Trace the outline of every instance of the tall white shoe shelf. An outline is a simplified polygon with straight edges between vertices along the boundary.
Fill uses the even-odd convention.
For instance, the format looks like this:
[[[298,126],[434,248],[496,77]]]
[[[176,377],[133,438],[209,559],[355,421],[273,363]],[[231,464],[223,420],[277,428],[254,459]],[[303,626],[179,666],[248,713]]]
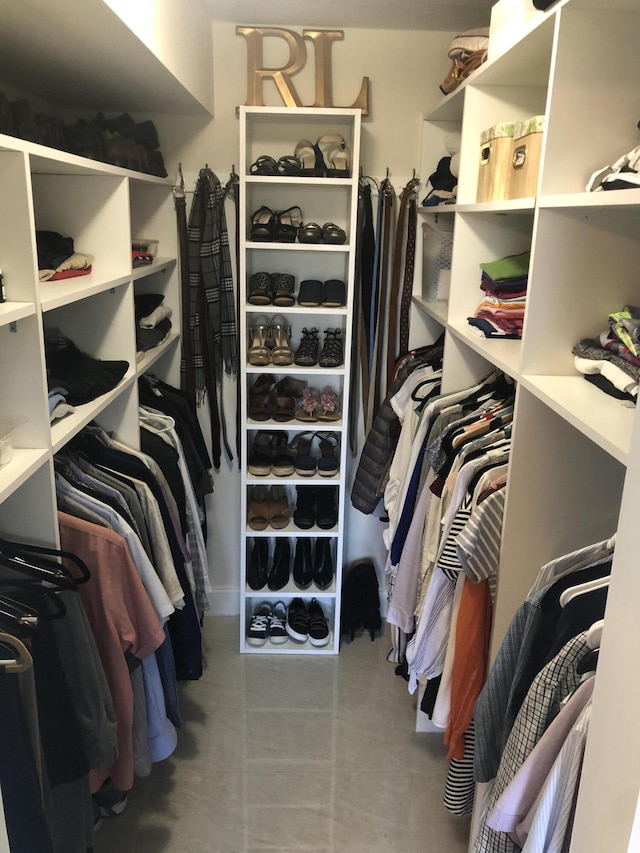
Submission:
[[[628,304],[640,305],[640,192],[632,190],[589,194],[583,189],[591,173],[637,145],[640,14],[636,0],[565,0],[531,24],[517,45],[491,59],[431,112],[424,122],[422,174],[429,174],[445,151],[444,138],[452,130],[462,131],[458,200],[454,208],[421,208],[422,219],[447,217],[454,227],[451,292],[448,304],[427,301],[418,270],[413,302],[427,338],[445,332],[443,389],[461,389],[497,366],[517,382],[516,410],[492,647],[494,657],[510,621],[541,566],[555,556],[618,533],[591,718],[570,852],[627,851],[640,787],[640,745],[635,718],[640,696],[640,683],[634,674],[640,669],[640,575],[637,570],[637,517],[640,504],[640,416],[586,382],[573,368],[572,347],[581,337],[594,336],[604,328],[608,313]],[[495,123],[546,114],[546,126],[537,197],[475,204],[480,131]],[[486,340],[472,334],[466,321],[480,301],[479,263],[531,248],[532,255],[523,341]]]
[[[241,523],[241,592],[240,647],[243,652],[290,654],[338,654],[339,646],[340,599],[347,448],[347,411],[356,227],[360,137],[360,110],[342,109],[240,107],[240,288],[241,298],[240,347],[243,443]],[[333,477],[271,477],[256,477],[247,473],[247,461],[258,430],[286,431],[290,443],[296,434],[309,430],[336,433],[339,440],[339,473]],[[287,585],[278,591],[252,590],[247,583],[247,566],[255,538],[268,537],[271,568],[276,540],[281,536],[290,539],[292,570],[297,538],[308,537],[316,541],[329,538],[335,570],[334,581],[328,589],[320,590],[313,584],[303,592],[294,585],[292,571]],[[322,341],[325,328],[342,328],[344,365],[338,368],[255,366],[248,365],[249,327],[257,315],[283,315],[292,327],[291,346],[295,353],[304,327],[317,327]],[[332,387],[337,393],[342,417],[338,422],[304,423],[295,419],[287,422],[260,421],[250,418],[250,390],[260,374],[275,374],[274,379],[286,376],[305,380],[310,388]],[[253,611],[264,601],[288,603],[298,595],[308,604],[313,597],[321,604],[329,625],[329,643],[322,648],[288,639],[282,644],[249,645],[246,637]],[[341,133],[351,149],[351,178],[265,176],[251,175],[250,166],[263,154],[277,159],[292,154],[299,139],[313,142],[326,133]],[[289,273],[296,277],[296,297],[302,279],[344,280],[348,299],[344,308],[305,308],[297,304],[290,308],[248,304],[247,299],[249,280],[256,272]],[[346,231],[348,241],[343,245],[266,242],[253,242],[250,238],[251,214],[264,204],[275,212],[299,204],[304,222],[335,223]],[[284,529],[255,531],[247,523],[248,490],[259,484],[285,487],[290,507],[291,521]],[[337,488],[338,520],[335,528],[302,530],[293,524],[297,487]],[[312,450],[318,456],[317,443]]]

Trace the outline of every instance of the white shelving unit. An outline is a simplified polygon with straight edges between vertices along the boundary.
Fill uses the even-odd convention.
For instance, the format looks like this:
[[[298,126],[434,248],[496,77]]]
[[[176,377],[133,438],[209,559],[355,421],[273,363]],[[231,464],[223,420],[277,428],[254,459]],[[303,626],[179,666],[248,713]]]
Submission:
[[[592,387],[574,369],[571,348],[578,339],[597,335],[606,324],[607,314],[628,304],[640,304],[640,191],[587,194],[583,189],[591,173],[637,145],[637,79],[640,61],[632,46],[640,36],[640,10],[634,0],[565,0],[529,27],[515,47],[483,66],[433,110],[423,125],[422,174],[428,175],[445,152],[444,141],[450,131],[461,131],[461,158],[457,205],[423,210],[420,217],[449,217],[454,223],[451,294],[448,303],[427,302],[418,264],[413,304],[421,337],[445,333],[443,389],[460,389],[497,367],[518,381],[513,440],[492,648],[495,657],[508,625],[541,566],[555,556],[618,532],[588,739],[570,853],[627,850],[640,788],[640,740],[635,735],[635,715],[640,693],[635,673],[640,665],[640,587],[635,529],[640,501],[640,425],[637,413]],[[537,198],[475,204],[480,131],[499,122],[545,113],[546,127]],[[532,253],[523,341],[486,340],[470,333],[467,320],[481,299],[479,263],[529,249]],[[426,727],[419,712],[418,729]]]
[[[339,650],[340,599],[346,462],[346,404],[348,394],[351,330],[360,137],[360,110],[342,109],[240,107],[241,172],[240,245],[241,331],[243,456],[241,519],[241,592],[240,647],[243,652],[286,654],[337,654]],[[330,538],[335,570],[335,579],[327,590],[318,590],[314,583],[305,591],[297,589],[292,579],[279,591],[251,590],[245,579],[253,538],[269,538],[271,558],[277,537],[289,537],[291,544],[292,570],[297,538]],[[289,321],[292,331],[291,346],[295,353],[304,327],[316,326],[321,344],[325,328],[342,328],[345,363],[340,368],[251,366],[246,361],[250,325],[259,313],[268,317],[279,313]],[[339,473],[333,477],[257,477],[247,474],[247,462],[255,435],[259,430],[286,431],[290,443],[296,434],[310,430],[320,433],[335,432],[339,438]],[[253,421],[248,418],[250,389],[258,376],[265,373],[307,380],[308,386],[320,390],[327,384],[337,392],[342,418],[335,422],[304,423],[296,420],[280,423],[271,420]],[[245,639],[252,614],[262,601],[289,603],[297,595],[307,601],[315,597],[322,606],[330,628],[329,644],[320,648],[287,640],[283,645],[250,646]],[[299,139],[315,140],[326,133],[341,133],[352,149],[351,178],[251,176],[250,165],[262,154],[277,158],[292,154]],[[339,309],[320,308],[259,306],[246,303],[250,277],[258,271],[291,273],[296,278],[296,294],[303,279],[340,279],[346,283],[347,305]],[[256,242],[250,240],[250,215],[263,204],[275,211],[299,204],[305,222],[334,222],[347,232],[347,241],[344,245]],[[285,486],[292,519],[286,529],[253,531],[246,522],[248,490],[257,484]],[[292,522],[296,501],[296,486],[338,489],[338,524],[330,530],[301,530]]]

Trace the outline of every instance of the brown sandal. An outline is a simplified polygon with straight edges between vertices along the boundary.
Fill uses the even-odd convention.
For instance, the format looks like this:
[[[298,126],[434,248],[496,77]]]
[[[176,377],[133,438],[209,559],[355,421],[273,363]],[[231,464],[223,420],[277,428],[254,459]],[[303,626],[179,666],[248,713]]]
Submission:
[[[270,410],[271,398],[270,393],[274,383],[274,377],[268,374],[261,374],[256,380],[249,393],[249,397],[248,418],[254,421],[267,421],[271,416],[271,408]]]
[[[254,530],[264,530],[268,526],[270,518],[270,505],[268,499],[268,495],[267,488],[262,485],[251,488],[248,494],[247,517],[247,521],[250,528]]]
[[[307,383],[303,380],[297,380],[290,377],[285,377],[275,385],[272,418],[277,422],[286,422],[294,419],[295,409],[295,401],[302,396],[303,391]]]
[[[271,525],[274,529],[283,529],[289,524],[290,518],[290,511],[289,504],[286,492],[283,486],[277,485],[273,485],[271,489],[270,517]]]

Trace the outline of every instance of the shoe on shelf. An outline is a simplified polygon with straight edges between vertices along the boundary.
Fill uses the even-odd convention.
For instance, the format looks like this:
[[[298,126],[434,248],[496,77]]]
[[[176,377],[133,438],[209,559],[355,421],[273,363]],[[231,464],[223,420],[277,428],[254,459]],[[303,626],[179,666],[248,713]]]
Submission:
[[[294,361],[296,365],[306,367],[312,367],[318,365],[318,354],[319,348],[318,329],[315,327],[308,328],[304,327],[302,331],[302,338],[294,357]]]
[[[294,243],[296,239],[299,227],[302,223],[302,212],[299,206],[295,205],[285,210],[276,212],[275,217],[275,223],[273,240],[276,242],[289,243]]]
[[[299,476],[304,477],[311,477],[316,473],[317,461],[311,453],[312,442],[315,433],[308,431],[296,435],[291,445],[292,449],[296,451],[296,456],[294,462],[295,473]]]
[[[270,519],[271,527],[275,529],[284,529],[289,524],[290,518],[290,511],[287,494],[283,486],[275,485],[270,488]]]
[[[323,286],[321,281],[310,279],[301,281],[297,302],[300,306],[307,307],[317,307],[321,304],[323,296]]]
[[[276,422],[287,422],[292,420],[295,415],[295,408],[296,400],[302,397],[307,385],[306,380],[300,380],[286,376],[277,382],[274,388],[274,395],[272,401],[272,410],[271,415]]]
[[[271,616],[271,607],[268,602],[262,602],[254,612],[251,618],[250,625],[247,635],[247,641],[248,645],[256,647],[264,646],[267,641],[267,634],[269,623]]]
[[[247,523],[251,529],[261,531],[266,529],[269,524],[271,515],[271,509],[268,490],[263,484],[258,486],[249,487],[247,511]]]
[[[336,451],[339,447],[339,442],[338,435],[332,431],[328,433],[316,433],[319,440],[319,447],[321,455],[317,463],[318,474],[323,477],[330,477],[336,475],[339,470],[339,464],[336,455]]]
[[[302,395],[302,406],[295,414],[295,418],[299,421],[313,423],[318,421],[317,411],[320,406],[320,398],[317,389],[311,388],[306,388]]]
[[[322,294],[320,300],[322,307],[332,308],[343,307],[346,303],[346,290],[344,281],[335,279],[330,279],[325,282],[322,289]]]
[[[276,160],[272,157],[267,155],[263,155],[258,157],[256,161],[252,163],[249,170],[251,175],[264,176],[273,176],[278,174],[278,168]]]
[[[277,174],[283,176],[300,176],[302,172],[302,164],[300,160],[297,156],[285,155],[280,158],[277,162]]]
[[[277,314],[272,318],[271,325],[271,335],[273,342],[273,347],[270,354],[271,361],[274,365],[281,366],[289,366],[293,361],[293,352],[290,346],[291,329],[285,318],[281,315]]]
[[[318,244],[322,242],[323,230],[319,224],[314,222],[310,222],[300,226],[298,233],[298,239],[300,243],[311,244]]]
[[[274,305],[280,307],[292,307],[295,303],[294,293],[295,287],[295,277],[287,273],[275,273],[271,274],[272,292],[271,300]]]
[[[318,421],[334,422],[341,420],[341,414],[338,407],[338,399],[335,391],[331,387],[327,386],[321,391],[319,410],[316,417]]]
[[[264,315],[260,315],[252,319],[249,329],[250,337],[250,342],[248,350],[248,363],[255,366],[264,366],[269,364],[271,360],[271,354],[266,344],[269,334],[270,327],[267,319]]]
[[[296,596],[290,603],[287,612],[286,630],[288,635],[297,642],[301,643],[306,642],[308,637],[309,619],[306,607],[302,598]]]
[[[294,152],[295,156],[301,163],[301,176],[312,177],[321,177],[324,173],[322,162],[322,157],[318,158],[318,154],[313,143],[307,140],[300,140],[297,144]]]
[[[328,134],[320,137],[317,141],[315,146],[316,154],[319,154],[322,159],[323,170],[327,177],[340,178],[346,178],[350,177],[351,164],[351,148],[340,134]]]
[[[286,626],[287,612],[284,602],[278,601],[273,606],[267,629],[268,638],[271,643],[275,645],[281,645],[287,641],[287,633]]]
[[[319,357],[319,366],[325,368],[332,368],[341,366],[344,362],[344,354],[342,342],[342,330],[339,328],[329,328],[325,330],[325,336],[322,350]]]
[[[255,434],[248,461],[248,473],[254,476],[269,476],[272,472],[272,453],[273,433],[261,430]]]
[[[250,240],[256,242],[273,242],[276,229],[276,215],[271,209],[266,206],[262,206],[251,215]]]
[[[300,529],[307,530],[312,528],[316,519],[316,494],[318,490],[315,486],[296,486],[297,499],[296,503],[296,507],[293,514],[294,524]]]
[[[261,374],[256,380],[249,392],[249,400],[248,415],[249,419],[256,421],[267,421],[271,416],[271,391],[274,386],[275,378],[269,374]]]
[[[288,436],[287,432],[277,431],[272,434],[272,440],[271,444],[272,452],[272,472],[274,476],[281,477],[286,477],[294,475],[294,454],[288,443]]]
[[[293,567],[293,580],[297,588],[304,590],[310,586],[314,578],[314,573],[312,561],[311,539],[302,537],[297,539]]]
[[[347,239],[346,232],[339,226],[331,222],[327,222],[322,227],[321,235],[323,244],[340,245],[345,244]]]
[[[266,272],[258,272],[250,276],[247,301],[251,304],[256,305],[269,305],[272,301],[272,291],[273,287],[272,276]]]
[[[316,539],[313,569],[313,581],[320,590],[326,590],[331,586],[334,576],[334,567],[331,549],[331,539],[322,537]]]
[[[318,527],[324,530],[329,530],[336,526],[338,518],[338,512],[336,500],[337,496],[337,486],[322,486],[317,489],[316,502],[317,507],[316,512],[316,523]]]
[[[280,537],[276,539],[272,566],[267,575],[267,584],[270,591],[277,591],[285,587],[289,580],[290,573],[291,549],[289,539]]]
[[[314,597],[309,604],[307,615],[308,623],[308,638],[310,643],[315,647],[323,647],[329,644],[330,639],[330,635],[327,621],[322,608],[317,600]]]
[[[261,537],[255,537],[247,568],[247,583],[250,588],[255,591],[263,589],[267,582],[267,573],[269,554],[269,546],[268,539]]]

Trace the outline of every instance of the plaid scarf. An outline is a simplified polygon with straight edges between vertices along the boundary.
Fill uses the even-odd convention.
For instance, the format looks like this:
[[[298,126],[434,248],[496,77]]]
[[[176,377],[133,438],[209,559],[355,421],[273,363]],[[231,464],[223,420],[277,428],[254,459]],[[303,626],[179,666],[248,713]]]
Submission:
[[[215,394],[217,380],[221,379],[221,366],[224,361],[226,374],[236,374],[238,363],[233,277],[224,206],[225,191],[214,172],[205,168],[199,174],[188,224],[189,254],[190,314],[196,394],[200,405],[208,386],[210,394]],[[215,353],[215,375],[207,375],[206,362],[204,352],[212,333]],[[207,319],[202,317],[198,309],[199,295],[202,286],[208,309],[208,328],[203,326]]]

